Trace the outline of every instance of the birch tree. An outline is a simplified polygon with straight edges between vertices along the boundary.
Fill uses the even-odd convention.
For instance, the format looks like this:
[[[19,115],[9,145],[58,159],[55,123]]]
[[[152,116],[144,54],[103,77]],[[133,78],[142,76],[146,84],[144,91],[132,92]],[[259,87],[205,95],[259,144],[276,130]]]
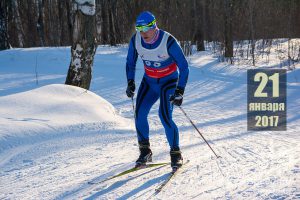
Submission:
[[[87,89],[89,89],[92,76],[92,69],[94,57],[96,49],[96,35],[95,12],[95,0],[74,0],[73,2],[75,7],[74,22],[73,33],[72,37],[71,58],[71,62],[69,68],[65,84],[72,85]]]

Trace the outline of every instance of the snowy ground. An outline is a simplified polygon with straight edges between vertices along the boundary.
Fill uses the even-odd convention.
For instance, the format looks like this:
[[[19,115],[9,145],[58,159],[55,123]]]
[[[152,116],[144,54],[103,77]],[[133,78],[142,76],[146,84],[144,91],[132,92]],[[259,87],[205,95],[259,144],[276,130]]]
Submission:
[[[17,49],[0,52],[0,199],[149,199],[157,186],[166,176],[170,169],[166,167],[153,171],[149,169],[98,185],[88,185],[88,181],[108,177],[132,166],[138,155],[134,127],[131,101],[125,95],[126,84],[125,71],[126,47],[108,47],[98,47],[95,61],[91,91],[63,85],[70,60],[70,48],[41,48]],[[246,70],[250,66],[232,66],[225,63],[219,63],[217,58],[206,52],[189,57],[190,69],[190,76],[185,95],[183,107],[190,117],[222,158],[216,160],[209,149],[179,109],[175,109],[174,118],[179,127],[183,157],[190,160],[189,165],[167,186],[165,190],[152,199],[291,199],[300,199],[300,82],[300,65],[296,65],[296,69],[288,73],[288,130],[279,132],[255,132],[247,131],[247,99]],[[151,129],[151,143],[155,161],[169,161],[169,151],[163,128],[158,117],[158,103],[151,110],[149,118]],[[143,70],[139,61],[137,72],[137,83],[141,80]],[[267,67],[280,66],[273,57]],[[267,66],[263,62],[259,66]]]

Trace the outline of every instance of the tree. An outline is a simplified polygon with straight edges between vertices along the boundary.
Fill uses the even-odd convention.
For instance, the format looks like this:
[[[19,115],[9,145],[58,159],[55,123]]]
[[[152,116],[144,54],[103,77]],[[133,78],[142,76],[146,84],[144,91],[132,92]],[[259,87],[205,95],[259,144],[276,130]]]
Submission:
[[[73,38],[71,50],[71,62],[69,68],[68,73],[65,84],[81,87],[87,89],[89,89],[92,76],[92,67],[95,53],[97,48],[96,43],[96,34],[95,11],[95,0],[74,0],[73,2],[76,6],[74,17]]]
[[[233,4],[233,0],[225,0],[225,6],[224,10],[225,14],[225,28],[224,26],[225,34],[225,56],[226,58],[230,58],[232,64],[233,51],[233,46],[232,29],[232,22]]]
[[[255,30],[254,26],[255,27],[254,23],[255,19],[254,21],[255,15],[255,4],[254,0],[252,0],[248,2],[249,4],[249,16],[250,14],[249,18],[250,24],[249,22],[250,26],[250,37],[251,45],[251,49],[252,63],[254,67],[255,65]]]
[[[205,51],[204,40],[204,34],[203,27],[204,29],[204,24],[205,8],[204,10],[205,5],[205,1],[201,1],[199,2],[200,12],[199,11],[198,5],[196,0],[193,0],[193,18],[194,28],[193,39],[197,46],[197,51]]]
[[[9,1],[5,0],[4,0],[0,2],[0,50],[2,50],[9,49],[10,47],[8,39],[8,15]]]

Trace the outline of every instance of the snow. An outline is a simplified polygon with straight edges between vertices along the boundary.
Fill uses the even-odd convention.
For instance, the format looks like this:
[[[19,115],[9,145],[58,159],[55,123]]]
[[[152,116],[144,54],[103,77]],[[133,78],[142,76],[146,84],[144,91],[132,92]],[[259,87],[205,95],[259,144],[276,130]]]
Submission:
[[[126,129],[128,121],[116,114],[113,106],[108,102],[99,96],[89,91],[76,87],[59,84],[51,84],[37,89],[2,97],[0,100],[0,112],[5,116],[0,123],[2,129],[0,129],[0,150],[6,149],[6,145],[14,146],[14,142],[22,143],[22,137],[26,137],[27,141],[30,137],[31,142],[38,137],[51,137],[47,134],[57,134],[58,130],[63,129],[67,126],[86,124],[101,124],[101,128],[110,127],[121,127]]]
[[[94,5],[96,5],[95,0],[76,0],[75,2],[77,3],[78,7],[82,12],[83,13],[86,15],[95,15],[96,10],[96,6]]]
[[[96,52],[90,91],[64,84],[70,60],[70,47],[46,48],[14,49],[0,52],[0,199],[149,199],[158,185],[166,176],[171,168],[165,167],[152,171],[148,169],[97,185],[86,184],[92,180],[101,180],[131,167],[138,156],[138,150],[134,126],[131,100],[125,94],[126,85],[125,66],[127,46],[116,47],[100,46]],[[249,65],[232,65],[218,62],[218,58],[209,52],[195,53],[188,58],[191,67],[189,80],[184,97],[183,108],[221,158],[217,160],[210,150],[180,110],[175,108],[174,119],[179,126],[182,152],[185,159],[190,159],[189,163],[162,192],[152,199],[300,199],[300,137],[299,133],[300,115],[300,64],[295,65],[293,71],[288,71],[287,97],[288,131],[269,131],[259,132],[247,131],[247,69],[254,69]],[[164,131],[158,116],[158,104],[155,104],[149,115],[151,135],[150,141],[155,162],[169,161],[169,150]],[[281,66],[275,56],[270,56],[270,63],[258,62],[256,66],[273,67]],[[143,68],[139,59],[136,74],[138,84],[143,74]]]
[[[75,59],[72,61],[72,65],[76,67],[73,69],[77,72],[79,71],[77,70],[81,68],[81,59],[80,59],[81,57],[83,48],[82,48],[80,44],[77,44],[75,50],[74,49],[75,55],[74,54]]]

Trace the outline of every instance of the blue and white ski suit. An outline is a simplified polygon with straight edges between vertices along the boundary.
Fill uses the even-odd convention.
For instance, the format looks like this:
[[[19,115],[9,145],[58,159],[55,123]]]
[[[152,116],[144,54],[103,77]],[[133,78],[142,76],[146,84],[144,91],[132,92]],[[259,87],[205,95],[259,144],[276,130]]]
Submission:
[[[136,62],[139,54],[144,64],[145,73],[139,88],[136,101],[136,122],[136,129],[139,142],[149,140],[149,126],[147,117],[151,108],[156,101],[160,98],[159,115],[160,119],[164,127],[168,142],[171,149],[175,148],[179,148],[179,138],[178,129],[172,118],[173,106],[169,100],[170,96],[174,94],[176,88],[184,89],[187,82],[189,71],[188,64],[186,59],[179,44],[172,35],[160,29],[159,36],[156,42],[152,44],[145,43],[138,32],[131,38],[127,58],[126,68],[127,80],[134,80],[135,76]]]

